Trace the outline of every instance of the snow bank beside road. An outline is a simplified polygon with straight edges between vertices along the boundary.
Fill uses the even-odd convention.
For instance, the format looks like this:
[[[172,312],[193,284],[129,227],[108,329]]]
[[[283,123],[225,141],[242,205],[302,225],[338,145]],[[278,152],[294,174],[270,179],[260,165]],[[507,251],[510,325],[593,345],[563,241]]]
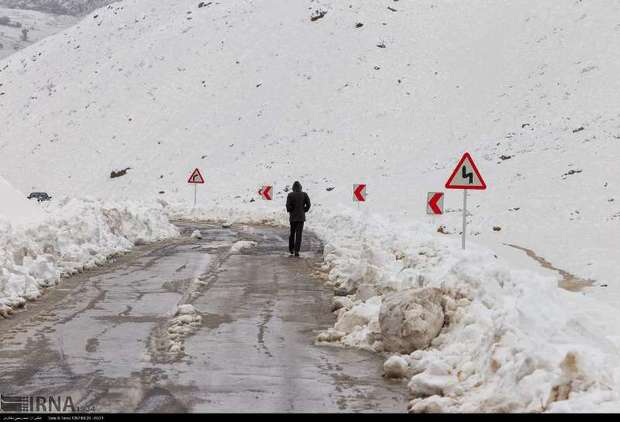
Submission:
[[[57,204],[50,204],[47,215],[42,216],[42,220],[33,220],[17,225],[9,219],[0,217],[0,314],[6,316],[12,309],[40,296],[42,288],[56,284],[62,275],[74,273],[103,263],[110,255],[129,250],[133,245],[159,240],[177,235],[177,229],[169,223],[160,206],[148,206],[136,204],[104,204],[97,201],[79,200],[68,200]]]
[[[618,381],[618,338],[609,334],[610,327],[619,326],[614,310],[588,297],[558,289],[556,279],[511,269],[501,265],[492,253],[473,244],[466,252],[460,249],[457,240],[433,233],[426,225],[412,225],[404,229],[391,226],[388,221],[372,216],[362,221],[352,212],[321,219],[322,224],[314,229],[325,241],[325,269],[328,273],[327,283],[337,289],[344,288],[350,295],[352,305],[338,310],[338,323],[357,314],[363,305],[393,292],[432,286],[442,291],[445,320],[442,330],[429,347],[403,356],[409,363],[412,376],[409,386],[415,398],[411,404],[413,411],[591,411],[603,407],[608,410],[619,410]],[[382,333],[377,321],[380,311],[375,305],[375,315],[364,315],[367,322],[333,336],[346,344],[383,351]]]
[[[557,287],[557,279],[507,267],[491,252],[472,243],[467,251],[462,251],[457,238],[436,233],[433,227],[421,223],[398,228],[385,219],[343,208],[332,212],[314,210],[307,226],[323,240],[325,246],[323,271],[326,284],[338,294],[348,296],[337,299],[337,321],[334,328],[319,335],[319,339],[384,353],[383,334],[379,320],[383,298],[391,293],[420,288],[435,288],[441,292],[445,324],[428,348],[401,355],[409,367],[397,371],[411,376],[409,387],[414,397],[410,408],[415,412],[440,411],[446,412],[489,411],[620,411],[618,346],[620,337],[614,327],[619,327],[620,320],[608,306],[582,294],[565,291]],[[212,210],[171,210],[171,215],[217,219],[230,223],[263,223],[286,224],[286,216],[264,207],[252,211]]]

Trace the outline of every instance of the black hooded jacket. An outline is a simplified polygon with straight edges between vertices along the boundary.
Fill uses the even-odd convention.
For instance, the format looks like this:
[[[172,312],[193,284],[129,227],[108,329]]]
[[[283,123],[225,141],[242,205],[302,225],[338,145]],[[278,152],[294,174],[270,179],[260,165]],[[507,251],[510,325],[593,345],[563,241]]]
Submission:
[[[298,182],[293,183],[293,191],[289,193],[287,197],[286,208],[290,215],[290,222],[301,222],[305,221],[305,213],[309,211],[311,205],[309,197],[306,193],[302,191],[302,185]]]

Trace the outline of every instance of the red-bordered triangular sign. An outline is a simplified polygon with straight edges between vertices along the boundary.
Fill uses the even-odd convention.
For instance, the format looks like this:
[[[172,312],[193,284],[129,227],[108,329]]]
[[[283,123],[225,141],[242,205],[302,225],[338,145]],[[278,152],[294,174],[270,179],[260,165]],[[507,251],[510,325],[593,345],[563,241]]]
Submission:
[[[476,166],[470,154],[467,151],[462,157],[446,183],[445,187],[449,189],[465,189],[486,190],[486,184]]]
[[[206,182],[205,181],[199,169],[197,167],[192,173],[188,179],[188,183],[193,184],[203,184]]]

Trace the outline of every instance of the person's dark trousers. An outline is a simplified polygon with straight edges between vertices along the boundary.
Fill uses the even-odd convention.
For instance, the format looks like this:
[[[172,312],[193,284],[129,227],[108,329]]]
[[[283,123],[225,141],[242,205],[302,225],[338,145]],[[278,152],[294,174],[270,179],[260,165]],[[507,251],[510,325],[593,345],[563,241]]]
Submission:
[[[299,222],[290,222],[290,229],[289,246],[289,250],[292,254],[294,252],[298,254],[300,250],[302,239],[302,235],[304,224],[303,220]]]

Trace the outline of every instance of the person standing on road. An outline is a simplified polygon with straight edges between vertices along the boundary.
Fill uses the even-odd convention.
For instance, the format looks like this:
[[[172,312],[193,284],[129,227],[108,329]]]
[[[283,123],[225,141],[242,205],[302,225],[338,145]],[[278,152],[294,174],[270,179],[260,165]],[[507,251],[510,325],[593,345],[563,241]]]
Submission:
[[[302,187],[299,181],[295,181],[292,187],[293,191],[288,194],[287,198],[286,207],[287,211],[290,215],[290,227],[289,248],[290,254],[299,257],[299,253],[301,245],[303,228],[305,220],[305,215],[309,210],[311,206],[309,197],[306,193],[302,191]]]

